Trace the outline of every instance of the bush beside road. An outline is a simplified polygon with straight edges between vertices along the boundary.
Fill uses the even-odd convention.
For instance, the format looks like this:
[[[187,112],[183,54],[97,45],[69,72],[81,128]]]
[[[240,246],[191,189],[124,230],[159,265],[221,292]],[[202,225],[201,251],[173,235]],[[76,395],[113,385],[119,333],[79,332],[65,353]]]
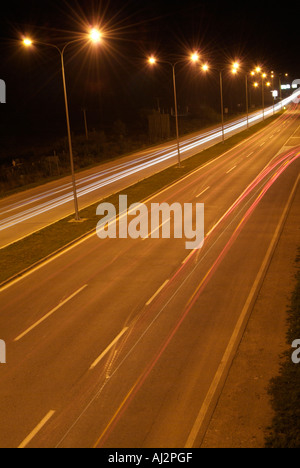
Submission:
[[[291,304],[288,310],[287,350],[284,354],[284,359],[280,369],[280,374],[272,380],[269,391],[272,399],[272,406],[275,412],[275,415],[266,440],[266,448],[300,448],[300,364],[295,364],[291,358],[292,351],[291,346],[295,339],[300,339],[300,249],[296,261],[298,266],[297,279],[297,283],[291,300]]]

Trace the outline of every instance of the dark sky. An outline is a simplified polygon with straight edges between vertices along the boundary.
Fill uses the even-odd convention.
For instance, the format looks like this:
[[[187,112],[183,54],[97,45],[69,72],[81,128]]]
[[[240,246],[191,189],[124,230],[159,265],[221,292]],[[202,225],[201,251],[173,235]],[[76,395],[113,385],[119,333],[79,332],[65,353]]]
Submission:
[[[232,2],[179,0],[72,0],[66,1],[29,0],[1,2],[0,35],[0,78],[7,82],[7,105],[0,105],[0,134],[3,144],[15,142],[27,137],[45,138],[64,135],[64,110],[59,57],[57,51],[41,47],[26,50],[21,47],[19,40],[28,33],[38,40],[59,44],[73,39],[89,25],[100,24],[106,34],[102,46],[71,47],[66,54],[66,69],[72,126],[78,132],[82,124],[81,107],[87,107],[91,126],[99,127],[107,125],[117,119],[132,121],[138,116],[139,109],[153,107],[158,96],[163,106],[171,105],[170,70],[160,66],[157,70],[149,70],[144,61],[148,54],[154,52],[163,58],[175,60],[193,50],[199,50],[204,59],[219,66],[224,66],[233,59],[239,58],[247,69],[257,63],[274,72],[289,72],[291,77],[298,78],[300,73],[297,50],[299,23],[299,15],[295,3],[266,1]],[[197,87],[195,71],[183,67],[178,74],[179,99],[185,104],[193,100],[193,92],[201,92],[204,85],[213,86],[215,82],[202,81],[202,88]]]

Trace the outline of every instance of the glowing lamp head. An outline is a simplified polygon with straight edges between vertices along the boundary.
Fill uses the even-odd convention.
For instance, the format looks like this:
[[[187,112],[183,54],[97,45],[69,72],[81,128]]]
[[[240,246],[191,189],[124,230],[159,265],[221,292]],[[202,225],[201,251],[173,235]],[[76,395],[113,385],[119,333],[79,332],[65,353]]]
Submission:
[[[148,61],[151,65],[155,65],[156,64],[156,60],[155,57],[151,56],[148,60]]]
[[[260,73],[261,71],[261,67],[256,67],[255,71],[257,72],[255,73]]]
[[[101,36],[102,38],[101,32],[96,28],[92,28],[89,35],[91,40],[91,41],[95,43],[99,43],[101,40]]]
[[[33,42],[32,40],[28,38],[24,38],[23,43],[26,47],[28,47],[32,46]]]
[[[234,62],[233,65],[233,69],[237,71],[239,69],[240,65],[238,62]]]
[[[202,67],[202,69],[205,73],[206,72],[209,70],[209,65],[208,64],[204,64]]]
[[[196,52],[192,54],[191,57],[191,61],[195,63],[199,61],[199,54]]]
[[[254,85],[255,89],[256,88],[259,86],[257,82],[255,82]]]

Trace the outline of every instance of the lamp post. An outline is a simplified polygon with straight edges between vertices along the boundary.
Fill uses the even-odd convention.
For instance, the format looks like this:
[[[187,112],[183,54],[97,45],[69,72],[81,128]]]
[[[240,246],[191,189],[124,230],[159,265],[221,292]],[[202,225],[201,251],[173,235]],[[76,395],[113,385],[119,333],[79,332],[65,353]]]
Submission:
[[[275,113],[275,96],[274,92],[275,94],[274,85],[274,73],[275,72],[271,71],[271,76],[272,90],[272,94],[273,110],[273,116]]]
[[[65,52],[68,46],[75,43],[80,42],[83,40],[82,38],[71,41],[65,44],[63,48],[61,48],[56,45],[42,42],[38,41],[34,41],[29,38],[25,38],[23,41],[24,46],[29,47],[33,46],[35,44],[56,49],[60,53],[61,63],[62,78],[64,94],[65,109],[67,128],[70,162],[72,182],[73,194],[74,198],[75,220],[80,222],[78,200],[75,175],[74,162],[72,140],[70,122],[68,99],[66,80],[65,71],[65,67],[64,58]],[[101,34],[98,29],[94,28],[90,32],[88,36],[92,42],[96,43],[100,42],[101,38]]]
[[[86,139],[88,142],[89,138],[88,126],[87,121],[87,115],[86,108],[84,108],[82,110],[84,119],[84,123],[85,131]]]
[[[245,86],[246,104],[246,113],[247,125],[247,129],[249,129],[249,86],[248,79],[250,76],[254,76],[256,72],[254,71],[250,72],[246,72],[245,75]]]
[[[249,129],[249,103],[248,86],[248,73],[246,73],[245,76],[246,95],[246,106],[247,122],[247,129]]]
[[[222,132],[222,141],[224,145],[225,140],[224,121],[224,108],[223,89],[223,72],[221,69],[219,72],[220,86],[220,90],[221,108],[221,114]]]
[[[256,67],[255,72],[254,70],[251,74],[254,76],[256,74],[260,74],[261,72],[261,76],[262,94],[262,102],[263,118],[263,122],[265,119],[265,88],[264,81],[267,77],[267,74],[262,71],[261,67]],[[257,87],[257,86],[258,85],[254,86]],[[269,84],[268,85],[269,87]]]
[[[148,59],[149,65],[155,65],[156,63],[160,63],[167,64],[172,67],[173,90],[174,96],[175,115],[176,133],[177,148],[178,162],[178,167],[181,167],[181,157],[180,148],[179,131],[178,108],[177,94],[176,77],[176,67],[179,63],[186,62],[188,59],[181,60],[174,63],[157,59],[153,56]],[[190,61],[194,63],[198,62],[199,58],[198,53],[193,53],[190,58]]]
[[[262,87],[262,100],[263,116],[263,122],[265,119],[265,96],[264,92],[265,94],[264,84],[264,80],[266,77],[267,76],[266,73],[264,73],[261,75]]]
[[[288,77],[288,73],[282,74],[284,73],[280,73],[278,74],[279,86],[279,98],[281,102],[281,108],[283,108],[283,105],[282,101],[283,97],[282,96],[282,81],[281,77],[284,76],[284,77]]]
[[[224,112],[224,107],[223,86],[223,72],[226,68],[221,69],[211,68],[207,63],[202,66],[202,70],[205,72],[209,71],[211,69],[218,71],[219,75],[220,89],[221,112],[221,116],[222,134],[222,142],[225,143]],[[232,74],[236,74],[240,66],[238,62],[236,62],[232,64]]]
[[[267,88],[271,88],[271,83],[269,80],[267,83],[266,81],[266,86]],[[275,112],[274,111],[274,97],[272,97],[273,107],[273,116]]]

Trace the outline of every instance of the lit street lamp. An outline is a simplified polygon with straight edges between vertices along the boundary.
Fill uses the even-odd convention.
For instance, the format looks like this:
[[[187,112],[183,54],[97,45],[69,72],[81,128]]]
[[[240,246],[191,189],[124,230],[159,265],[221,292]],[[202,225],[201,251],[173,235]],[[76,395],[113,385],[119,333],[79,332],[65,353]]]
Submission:
[[[261,77],[262,79],[262,99],[263,115],[263,122],[265,119],[265,94],[264,96],[265,90],[264,85],[264,81],[267,76],[266,73],[263,73]]]
[[[279,86],[279,94],[281,103],[281,107],[283,107],[282,100],[283,99],[282,96],[282,81],[281,77],[284,76],[285,78],[289,76],[288,73],[282,74],[284,73],[280,73],[278,74]]]
[[[43,46],[50,47],[55,49],[59,52],[61,59],[62,78],[63,84],[65,107],[66,117],[68,137],[69,149],[70,160],[72,180],[73,193],[74,197],[75,219],[76,221],[80,221],[78,202],[76,183],[74,166],[74,162],[72,142],[70,123],[69,111],[67,91],[64,60],[64,55],[67,47],[72,44],[79,42],[83,40],[83,38],[71,41],[66,44],[61,48],[56,45],[37,41],[34,41],[29,38],[24,38],[23,45],[29,48],[35,44]],[[94,43],[99,43],[101,40],[101,32],[97,28],[93,28],[87,36],[88,39]]]
[[[248,85],[249,77],[254,76],[255,76],[255,74],[260,72],[261,71],[260,67],[257,67],[255,71],[245,73],[245,82],[246,100],[246,106],[247,124],[247,130],[249,127],[249,90],[248,92],[249,87]],[[258,83],[254,83],[254,87],[258,87]]]
[[[189,59],[185,59],[178,61],[174,63],[168,61],[158,60],[153,56],[151,56],[148,60],[148,61],[150,65],[154,65],[157,63],[162,63],[170,65],[172,68],[173,83],[174,101],[175,109],[176,131],[177,148],[178,158],[178,166],[181,167],[181,159],[180,148],[179,133],[178,110],[177,96],[176,81],[176,67],[179,63],[188,61],[189,60],[194,63],[198,62],[199,60],[199,54],[196,52],[191,55]]]
[[[245,83],[246,101],[246,112],[247,126],[247,130],[249,127],[249,102],[248,83],[248,79],[249,75],[253,75],[253,72],[251,73],[246,72],[245,75]],[[235,63],[234,65],[233,63],[233,68],[232,73],[235,74],[239,71],[238,70],[240,67],[239,63]]]
[[[222,133],[222,141],[224,144],[225,140],[224,117],[224,109],[223,88],[223,71],[227,68],[219,69],[214,68],[212,69],[219,72],[220,88],[221,111],[221,115]],[[239,62],[234,62],[232,65],[232,70],[231,70],[233,74],[236,74],[240,66]],[[207,63],[202,66],[202,71],[206,72],[210,70],[211,68]]]
[[[256,73],[259,74],[261,73],[262,94],[262,102],[263,116],[263,120],[265,120],[265,82],[264,80],[267,78],[267,74],[262,71],[261,67],[257,67],[251,74],[254,76]],[[266,82],[266,86],[271,86],[271,84],[269,81],[267,84]],[[258,87],[258,85],[256,82],[253,86]]]
[[[249,74],[247,72],[245,75],[245,81],[246,99],[246,105],[247,123],[247,130],[249,127],[249,101],[248,84],[248,78]]]

